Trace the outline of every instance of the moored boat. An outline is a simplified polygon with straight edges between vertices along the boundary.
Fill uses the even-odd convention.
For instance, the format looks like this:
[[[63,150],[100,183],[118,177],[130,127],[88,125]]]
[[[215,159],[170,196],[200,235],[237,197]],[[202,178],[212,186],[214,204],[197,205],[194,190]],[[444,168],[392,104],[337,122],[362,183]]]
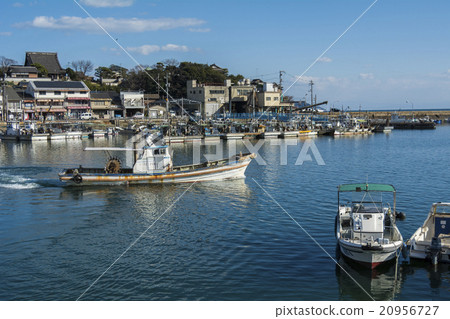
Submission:
[[[429,260],[434,264],[441,262],[446,263],[450,263],[450,203],[445,203],[439,202],[433,204],[423,226],[419,227],[406,244],[410,247],[410,258]]]
[[[59,175],[60,180],[71,184],[86,185],[146,183],[176,183],[210,181],[239,178],[243,178],[247,167],[256,155],[251,153],[245,154],[238,154],[226,159],[219,160],[180,166],[173,166],[169,148],[160,135],[153,134],[153,135],[148,134],[145,139],[146,145],[140,149],[134,149],[107,147],[95,148],[87,148],[84,150],[91,151],[101,150],[106,152],[113,151],[130,151],[135,152],[136,159],[132,168],[122,168],[120,161],[116,158],[110,158],[104,168],[85,168],[81,166],[77,168],[63,170]]]
[[[335,229],[340,251],[344,256],[354,261],[369,267],[372,269],[383,263],[393,259],[399,256],[399,251],[403,245],[403,239],[396,225],[395,215],[396,195],[396,190],[392,185],[380,184],[343,184],[338,187],[338,212],[336,218],[336,222]],[[382,201],[384,194],[391,194],[393,201],[393,207],[391,208],[390,204]],[[346,204],[341,204],[343,198],[349,200],[343,193],[351,193],[352,197]]]
[[[0,135],[0,139],[3,140],[9,140],[18,141],[21,133],[20,123],[17,121],[11,121],[7,122],[6,132],[5,133]]]

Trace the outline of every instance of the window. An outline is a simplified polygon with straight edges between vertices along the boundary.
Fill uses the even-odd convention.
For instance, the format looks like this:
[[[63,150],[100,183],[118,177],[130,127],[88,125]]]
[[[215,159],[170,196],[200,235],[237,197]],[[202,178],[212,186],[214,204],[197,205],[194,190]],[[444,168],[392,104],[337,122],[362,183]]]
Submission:
[[[209,98],[208,101],[217,101],[217,98]]]
[[[274,97],[274,101],[278,101],[280,99],[278,97]]]
[[[39,95],[46,95],[46,91],[39,91]]]
[[[266,101],[271,101],[271,97],[266,97]]]
[[[57,95],[61,95],[61,91],[55,91],[54,94]]]
[[[224,90],[210,90],[209,93],[212,94],[224,94]]]
[[[196,94],[196,91],[195,90],[191,93]]]
[[[251,91],[252,93],[252,90],[246,89],[237,89],[237,94],[240,96],[245,95],[245,96],[249,94]]]
[[[74,94],[76,93],[73,91],[69,91],[68,93],[69,95]]]

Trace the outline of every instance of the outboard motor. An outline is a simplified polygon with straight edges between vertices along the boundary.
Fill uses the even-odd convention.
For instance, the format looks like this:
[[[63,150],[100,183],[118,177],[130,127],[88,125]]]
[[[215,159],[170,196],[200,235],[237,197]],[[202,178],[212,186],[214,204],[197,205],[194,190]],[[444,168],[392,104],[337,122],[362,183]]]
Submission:
[[[433,237],[431,241],[431,244],[429,249],[430,251],[430,255],[431,261],[433,265],[437,265],[440,259],[441,249],[441,243],[439,238],[437,237]]]

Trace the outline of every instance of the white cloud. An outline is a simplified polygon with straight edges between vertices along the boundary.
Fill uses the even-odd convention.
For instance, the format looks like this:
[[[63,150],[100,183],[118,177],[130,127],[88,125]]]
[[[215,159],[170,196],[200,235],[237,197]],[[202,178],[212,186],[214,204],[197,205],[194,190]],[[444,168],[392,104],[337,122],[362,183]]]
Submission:
[[[360,73],[359,76],[360,79],[365,80],[370,80],[374,79],[374,75],[371,73]]]
[[[189,31],[193,32],[204,33],[210,32],[212,30],[209,28],[189,28]]]
[[[145,19],[132,18],[128,19],[118,19],[110,17],[108,18],[96,18],[99,24],[101,25],[110,32],[122,33],[143,32],[148,31],[167,30],[171,29],[189,27],[203,25],[205,21],[194,18],[183,18],[175,19],[171,18]],[[72,16],[64,16],[60,18],[56,18],[47,16],[38,16],[32,20],[34,21],[16,24],[15,27],[30,27],[59,30],[79,30],[89,32],[99,32],[101,31],[97,24],[92,19]]]
[[[25,4],[18,2],[16,2],[11,6],[15,7],[20,8],[18,7],[23,7],[24,5]]]
[[[159,52],[161,50],[160,46],[156,45],[141,45],[143,46],[135,47],[128,47],[127,50],[131,52],[135,52],[140,54],[143,55],[148,55],[155,52]]]
[[[12,34],[12,32],[0,32],[0,36],[11,36]]]
[[[134,1],[135,0],[81,0],[81,4],[82,3],[88,6],[97,7],[127,7],[133,5]]]
[[[332,59],[328,57],[324,57],[326,56],[320,58],[319,57],[318,62],[326,63],[328,63],[332,62]]]
[[[192,50],[188,48],[188,47],[184,45],[169,44],[162,46],[156,45],[152,45],[146,44],[148,45],[144,45],[137,47],[128,47],[127,49],[128,51],[137,53],[143,55],[148,55],[155,52],[166,51],[170,51],[187,52]]]
[[[161,48],[162,51],[178,51],[185,52],[189,51],[189,48],[187,46],[183,45],[168,44],[162,47]]]

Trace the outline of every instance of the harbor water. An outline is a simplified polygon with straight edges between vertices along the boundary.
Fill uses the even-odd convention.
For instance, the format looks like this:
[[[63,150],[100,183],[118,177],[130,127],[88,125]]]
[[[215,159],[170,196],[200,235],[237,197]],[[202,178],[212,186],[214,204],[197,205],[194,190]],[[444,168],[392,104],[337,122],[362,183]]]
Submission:
[[[336,250],[334,219],[337,208],[337,186],[342,183],[365,182],[393,184],[397,190],[397,209],[406,214],[406,220],[397,222],[405,241],[423,223],[433,202],[450,200],[450,126],[443,125],[434,130],[416,131],[395,131],[391,133],[342,137],[318,137],[311,139],[265,141],[258,150],[259,162],[254,159],[247,170],[245,179],[196,184],[81,187],[68,187],[58,181],[57,174],[63,167],[103,167],[107,159],[102,152],[82,152],[86,146],[123,146],[126,138],[122,136],[88,140],[17,142],[0,141],[0,300],[136,300],[372,300],[450,300],[450,270],[448,265],[433,266],[427,262],[399,260],[396,277],[395,263],[371,272],[339,260],[335,264]],[[191,143],[173,146],[175,164],[191,162],[196,149]],[[214,153],[217,149],[247,151],[241,140],[234,145],[205,145],[200,147],[201,153]]]

